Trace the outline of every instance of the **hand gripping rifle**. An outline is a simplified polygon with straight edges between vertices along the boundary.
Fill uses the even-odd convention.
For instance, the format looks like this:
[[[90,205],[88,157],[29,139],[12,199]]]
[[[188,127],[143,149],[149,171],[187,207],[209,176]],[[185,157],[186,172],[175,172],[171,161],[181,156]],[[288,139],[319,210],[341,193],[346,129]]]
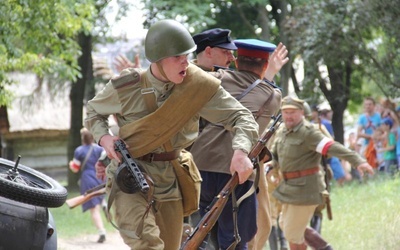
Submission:
[[[209,232],[215,224],[227,202],[230,194],[234,191],[235,187],[239,184],[238,174],[236,172],[227,183],[224,187],[214,199],[209,207],[211,207],[208,212],[204,215],[196,227],[181,246],[180,250],[193,250],[198,249]],[[257,168],[259,163],[259,159],[265,161],[263,162],[270,160],[272,157],[269,151],[266,146],[266,144],[281,123],[281,113],[278,116],[274,118],[274,122],[265,133],[258,141],[251,151],[248,155],[254,166],[254,168]]]

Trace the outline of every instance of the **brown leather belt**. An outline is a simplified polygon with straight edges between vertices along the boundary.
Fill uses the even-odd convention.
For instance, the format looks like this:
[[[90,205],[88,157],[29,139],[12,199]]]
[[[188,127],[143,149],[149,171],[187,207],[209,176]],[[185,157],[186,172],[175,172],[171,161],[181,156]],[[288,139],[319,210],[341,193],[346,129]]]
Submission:
[[[138,160],[147,161],[145,162],[160,161],[171,161],[178,158],[180,155],[180,150],[175,150],[170,152],[156,153],[150,153],[137,158]]]
[[[282,173],[285,180],[290,179],[298,178],[306,176],[312,175],[319,172],[319,167],[316,167],[312,168],[303,170],[288,172],[284,172]]]

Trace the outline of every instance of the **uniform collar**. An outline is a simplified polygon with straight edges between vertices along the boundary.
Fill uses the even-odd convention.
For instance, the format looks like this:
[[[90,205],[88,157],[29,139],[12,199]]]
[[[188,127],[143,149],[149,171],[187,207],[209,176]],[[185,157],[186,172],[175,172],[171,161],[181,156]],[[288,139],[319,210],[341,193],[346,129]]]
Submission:
[[[149,81],[156,92],[164,94],[165,93],[170,92],[175,85],[174,83],[170,82],[164,82],[159,80],[155,77],[151,71],[151,70],[150,66],[146,73],[146,76]]]

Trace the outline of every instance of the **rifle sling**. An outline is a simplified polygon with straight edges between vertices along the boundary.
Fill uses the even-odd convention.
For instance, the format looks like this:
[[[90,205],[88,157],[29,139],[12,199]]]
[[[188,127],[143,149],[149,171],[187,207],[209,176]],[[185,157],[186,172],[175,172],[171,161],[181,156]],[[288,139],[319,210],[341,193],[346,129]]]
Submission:
[[[136,231],[124,229],[119,227],[113,222],[112,217],[110,211],[112,205],[117,191],[121,191],[116,184],[112,184],[111,187],[110,193],[108,197],[106,216],[108,221],[110,222],[112,226],[122,233],[123,233],[127,236],[133,239],[140,239],[143,230],[144,220],[147,215],[149,212],[154,202],[153,197],[154,188],[154,184],[151,178],[145,173],[143,173],[144,176],[149,184],[150,188],[150,189],[147,194],[147,200],[148,202],[145,213],[143,215],[136,230]]]
[[[256,174],[253,185],[252,186],[249,190],[236,201],[236,196],[234,190],[232,193],[233,216],[234,228],[234,236],[235,240],[228,248],[228,250],[233,250],[240,241],[240,236],[238,232],[237,213],[239,207],[242,201],[247,198],[257,190],[259,184],[260,172],[260,167],[258,162],[254,165],[256,165]],[[274,91],[273,91],[266,101],[260,108],[256,114],[255,116],[255,120],[257,120],[262,114],[265,110],[267,106],[271,101],[274,95]],[[253,82],[253,84],[248,87],[245,92],[244,92],[238,97],[236,98],[239,100],[244,96],[252,89],[260,83],[261,81],[259,78],[257,81]]]
[[[249,84],[249,87],[247,89],[238,96],[235,98],[238,100],[242,99],[242,98],[246,95],[253,89],[263,80],[260,79],[255,80],[250,86]]]
[[[251,189],[242,196],[238,201],[237,207],[238,206],[239,206],[241,202],[249,196],[254,192],[255,192],[258,187],[260,175],[260,170],[259,163],[255,163],[259,166],[257,167],[256,168],[256,174],[254,182],[254,184]],[[257,120],[261,115],[264,111],[266,107],[271,101],[274,95],[274,92],[272,92],[272,93],[268,98],[264,104],[259,110],[255,118]],[[263,162],[262,163],[263,165]]]

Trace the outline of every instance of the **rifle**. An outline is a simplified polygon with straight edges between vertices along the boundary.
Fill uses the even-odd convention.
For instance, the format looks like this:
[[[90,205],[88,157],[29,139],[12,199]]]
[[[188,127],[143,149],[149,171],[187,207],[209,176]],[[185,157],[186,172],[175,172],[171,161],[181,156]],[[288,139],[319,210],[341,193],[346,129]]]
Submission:
[[[327,172],[328,170],[327,162],[326,161],[326,157],[324,156],[322,156],[322,162],[323,168],[325,172],[324,176],[324,180],[326,185],[326,190],[328,191],[328,195],[325,198],[325,202],[326,206],[327,214],[328,219],[331,220],[333,219],[331,207],[330,200],[330,193],[329,195],[330,189],[330,183]]]
[[[183,250],[191,250],[198,249],[202,243],[209,232],[215,224],[227,202],[230,194],[231,194],[239,183],[238,174],[235,172],[234,174],[224,187],[214,199],[209,206],[210,208],[190,234],[182,245],[180,249]],[[274,118],[274,122],[264,134],[257,142],[248,155],[253,164],[254,168],[257,168],[259,163],[259,159],[266,161],[272,158],[271,154],[266,147],[266,142],[270,139],[277,128],[280,125],[281,115],[281,114]]]
[[[70,209],[72,209],[86,202],[94,197],[99,196],[105,194],[105,183],[103,184],[101,184],[93,188],[88,190],[82,195],[72,198],[66,200],[66,203]]]
[[[331,206],[330,201],[329,193],[330,191],[330,181],[328,177],[328,169],[327,160],[325,154],[324,156],[323,154],[321,159],[324,172],[324,181],[326,185],[326,189],[328,193],[329,194],[325,197],[325,201],[327,214],[328,219],[331,220],[333,219]],[[320,131],[323,132],[322,130],[322,126],[320,114],[320,112],[318,109],[318,123]]]

